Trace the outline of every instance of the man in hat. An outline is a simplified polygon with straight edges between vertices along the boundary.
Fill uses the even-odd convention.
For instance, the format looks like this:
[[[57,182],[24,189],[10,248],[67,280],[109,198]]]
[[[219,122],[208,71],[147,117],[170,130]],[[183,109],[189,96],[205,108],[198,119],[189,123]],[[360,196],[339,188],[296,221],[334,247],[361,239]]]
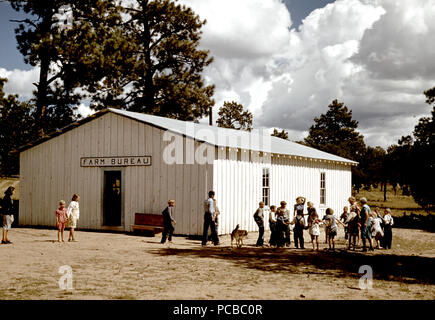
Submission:
[[[175,200],[168,200],[168,205],[164,210],[162,213],[163,217],[164,229],[162,235],[161,243],[164,244],[168,238],[169,243],[172,243],[172,236],[174,231],[174,227],[173,225],[177,223],[173,217]]]

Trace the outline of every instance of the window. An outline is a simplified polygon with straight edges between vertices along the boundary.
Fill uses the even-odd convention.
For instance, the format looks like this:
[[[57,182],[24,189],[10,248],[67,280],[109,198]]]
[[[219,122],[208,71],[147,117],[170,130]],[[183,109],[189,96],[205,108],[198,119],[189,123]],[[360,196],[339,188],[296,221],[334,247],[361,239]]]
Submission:
[[[265,206],[269,206],[270,204],[270,175],[269,168],[263,168],[262,181],[262,201],[264,202]]]
[[[324,205],[325,203],[326,205],[326,174],[325,172],[321,172],[320,175],[320,204]]]

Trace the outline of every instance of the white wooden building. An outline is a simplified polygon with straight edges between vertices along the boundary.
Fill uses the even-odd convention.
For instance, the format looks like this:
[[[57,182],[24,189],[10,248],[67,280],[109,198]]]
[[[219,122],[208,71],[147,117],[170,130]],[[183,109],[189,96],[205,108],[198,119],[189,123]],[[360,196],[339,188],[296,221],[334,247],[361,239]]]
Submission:
[[[249,231],[256,231],[257,227],[252,216],[260,201],[279,206],[281,199],[286,201],[291,212],[296,196],[303,196],[314,203],[321,215],[329,206],[339,215],[351,192],[351,167],[355,162],[292,142],[256,132],[246,132],[114,109],[106,109],[20,149],[20,195],[19,224],[34,226],[55,226],[55,212],[59,200],[64,199],[68,204],[74,192],[80,194],[80,218],[78,227],[83,229],[131,231],[135,212],[159,214],[165,208],[168,199],[175,199],[176,234],[201,235],[203,226],[203,204],[209,190],[214,190],[221,215],[219,229],[220,234],[229,234],[237,224]]]

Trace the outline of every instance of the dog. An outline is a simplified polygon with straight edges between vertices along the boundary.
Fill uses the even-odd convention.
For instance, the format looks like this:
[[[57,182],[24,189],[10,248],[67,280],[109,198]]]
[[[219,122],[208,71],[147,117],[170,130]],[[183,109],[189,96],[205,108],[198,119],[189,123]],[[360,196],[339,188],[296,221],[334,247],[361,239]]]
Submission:
[[[238,224],[231,234],[231,248],[233,245],[233,240],[237,241],[236,242],[236,246],[240,249],[243,245],[243,238],[247,238],[248,234],[249,233],[245,230],[239,230],[239,224]]]

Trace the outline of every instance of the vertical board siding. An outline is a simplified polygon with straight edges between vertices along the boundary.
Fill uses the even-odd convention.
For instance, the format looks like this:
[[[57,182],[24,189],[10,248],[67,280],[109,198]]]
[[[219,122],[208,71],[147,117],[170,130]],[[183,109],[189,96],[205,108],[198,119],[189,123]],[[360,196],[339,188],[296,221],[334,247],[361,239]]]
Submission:
[[[176,200],[174,216],[177,221],[175,232],[179,234],[193,235],[202,234],[203,204],[209,190],[213,189],[214,165],[182,164],[165,164],[162,156],[164,149],[170,142],[163,141],[163,135],[165,131],[112,113],[108,113],[102,116],[29,149],[22,152],[20,156],[21,195],[19,221],[20,225],[55,226],[55,218],[54,213],[61,199],[65,200],[68,206],[73,193],[80,193],[80,217],[78,228],[102,230],[103,204],[103,183],[105,170],[120,170],[122,174],[122,196],[123,202],[122,215],[123,227],[125,231],[131,231],[131,226],[134,222],[134,213],[139,212],[160,214],[167,204],[167,200],[172,198]],[[152,155],[152,165],[144,167],[112,167],[108,168],[92,167],[80,168],[80,157],[134,156],[138,155]],[[194,150],[200,146],[200,142],[194,142]]]
[[[218,233],[229,234],[238,223],[241,228],[250,231],[258,230],[252,216],[262,198],[262,168],[270,168],[270,203],[279,206],[280,200],[286,200],[292,214],[296,197],[301,195],[313,202],[322,217],[327,206],[331,207],[338,216],[351,193],[351,167],[323,161],[308,161],[293,157],[272,157],[271,163],[266,163],[250,150],[237,150],[218,147],[213,164],[168,164],[163,161],[163,151],[171,142],[163,141],[164,130],[111,113],[108,113],[25,151],[20,154],[20,203],[19,224],[24,225],[55,226],[54,212],[60,199],[70,202],[72,194],[77,192],[81,195],[79,228],[102,230],[103,204],[103,179],[105,170],[118,170],[122,171],[123,229],[130,232],[136,212],[160,214],[171,197],[176,200],[174,216],[177,221],[175,233],[189,235],[202,235],[204,209],[203,203],[211,189],[216,191],[217,204],[221,212]],[[152,156],[152,165],[144,167],[118,167],[112,168],[80,167],[80,157],[134,156],[147,155]],[[202,144],[184,136],[184,160],[189,157],[187,152],[193,152]],[[320,206],[320,172],[326,172],[326,206]],[[193,142],[194,150],[187,150],[186,145]]]
[[[337,216],[341,214],[343,206],[347,205],[347,200],[351,193],[351,171],[349,166],[304,160],[286,157],[272,157],[271,163],[264,163],[259,159],[249,160],[249,157],[241,157],[241,161],[227,159],[221,153],[219,158],[215,160],[214,165],[215,176],[214,181],[214,187],[218,204],[222,211],[221,224],[218,230],[220,234],[229,234],[238,223],[244,229],[251,231],[259,230],[253,218],[253,214],[258,206],[258,202],[262,200],[262,168],[270,168],[270,203],[279,206],[282,200],[286,201],[292,217],[296,197],[303,196],[313,203],[322,217],[327,207],[331,207]],[[326,205],[320,207],[320,172],[326,172]],[[268,228],[267,221],[264,227]]]

